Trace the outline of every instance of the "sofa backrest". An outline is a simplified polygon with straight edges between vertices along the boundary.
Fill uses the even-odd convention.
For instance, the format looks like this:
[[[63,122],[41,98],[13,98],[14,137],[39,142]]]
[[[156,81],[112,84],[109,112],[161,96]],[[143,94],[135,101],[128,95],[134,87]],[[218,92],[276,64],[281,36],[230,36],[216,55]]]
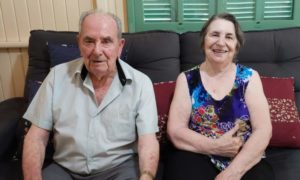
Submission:
[[[300,28],[286,28],[288,29],[275,30],[252,32],[246,32],[246,41],[245,45],[242,49],[238,57],[241,63],[252,67],[258,71],[262,76],[287,77],[294,77],[295,83],[295,95],[296,103],[298,108],[298,112],[300,112],[300,73],[299,69],[300,65]]]
[[[245,32],[245,36],[246,40],[237,57],[238,63],[240,63],[251,67],[258,71],[261,76],[284,77],[294,77],[295,83],[295,96],[299,114],[300,112],[300,48],[300,27],[298,28],[289,28],[276,30],[272,30]],[[200,32],[187,32],[180,35],[180,54],[181,70],[185,70],[201,63],[204,57],[203,53],[200,49]]]
[[[204,57],[203,53],[200,48],[200,32],[188,32],[181,34],[169,31],[148,31],[137,33],[124,33],[123,36],[126,41],[121,57],[123,59],[134,67],[148,75],[153,82],[175,81],[177,76],[181,71],[186,70],[194,66],[199,64],[203,61]],[[256,70],[263,76],[286,77],[294,76],[295,84],[295,97],[299,113],[300,111],[300,73],[299,69],[300,65],[300,27],[298,28],[289,28],[276,30],[254,31],[245,32],[246,43],[241,49],[237,57],[239,63],[252,67]],[[51,62],[49,53],[47,43],[53,43],[76,44],[76,38],[77,32],[63,32],[55,31],[33,30],[30,37],[28,50],[29,56],[29,64],[26,79],[25,94],[24,94],[26,101],[30,95],[30,89],[28,81],[41,81],[45,78],[49,71]]]
[[[37,81],[41,82],[46,77],[50,70],[50,56],[48,50],[48,45],[47,47],[48,42],[60,44],[58,43],[63,43],[76,44],[76,32],[65,32],[37,30],[34,30],[30,32],[28,51],[29,59],[28,68],[25,81],[24,97],[26,102],[28,102],[32,93],[31,81]]]
[[[148,32],[128,33],[122,34],[125,39],[125,45],[122,52],[122,59],[137,69],[149,76],[153,83],[170,81],[174,81],[177,77],[180,72],[180,61],[179,57],[180,51],[179,34],[169,31],[146,31]]]

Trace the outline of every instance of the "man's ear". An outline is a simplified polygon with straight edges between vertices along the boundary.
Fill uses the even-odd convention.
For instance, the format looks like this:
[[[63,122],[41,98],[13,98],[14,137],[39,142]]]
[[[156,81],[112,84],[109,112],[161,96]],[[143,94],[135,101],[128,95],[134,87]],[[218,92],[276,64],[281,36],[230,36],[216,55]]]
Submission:
[[[120,58],[122,51],[122,50],[125,44],[125,39],[123,38],[122,37],[119,41],[119,50],[118,55]]]
[[[79,34],[77,34],[76,37],[77,44],[79,45]]]
[[[123,38],[121,38],[119,44],[120,42],[120,46],[122,49],[125,43],[125,39]]]

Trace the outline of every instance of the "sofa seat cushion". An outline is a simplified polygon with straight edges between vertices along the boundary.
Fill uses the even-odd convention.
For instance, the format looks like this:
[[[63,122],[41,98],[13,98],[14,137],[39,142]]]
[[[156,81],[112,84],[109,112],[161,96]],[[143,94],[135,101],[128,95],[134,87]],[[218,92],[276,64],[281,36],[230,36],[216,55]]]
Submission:
[[[21,161],[1,161],[0,164],[0,179],[3,180],[19,180],[23,179],[22,170],[22,168]]]

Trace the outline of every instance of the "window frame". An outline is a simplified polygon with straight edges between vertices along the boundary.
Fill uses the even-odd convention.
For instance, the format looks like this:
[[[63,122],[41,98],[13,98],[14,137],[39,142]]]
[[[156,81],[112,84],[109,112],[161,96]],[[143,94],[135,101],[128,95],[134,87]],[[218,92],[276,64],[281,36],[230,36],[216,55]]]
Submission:
[[[188,31],[198,31],[202,27],[205,22],[204,21],[198,22],[184,22],[182,19],[182,15],[177,15],[177,22],[158,22],[144,23],[143,16],[144,18],[143,11],[143,0],[127,0],[128,28],[129,32],[135,32],[151,30],[172,30],[180,33]],[[277,29],[291,27],[300,27],[300,1],[294,0],[293,9],[293,19],[289,20],[264,20],[262,16],[262,6],[257,4],[255,8],[259,16],[256,16],[255,20],[239,21],[240,24],[243,31],[247,31],[273,29]],[[225,12],[226,8],[225,4],[227,0],[210,0],[209,3],[211,2],[209,12],[210,16],[215,13]],[[171,0],[174,4],[178,6],[177,9],[182,8],[181,3],[174,3],[175,0]],[[256,3],[264,3],[266,0],[257,0]],[[177,10],[178,13],[181,10]],[[178,0],[176,1],[182,1]]]

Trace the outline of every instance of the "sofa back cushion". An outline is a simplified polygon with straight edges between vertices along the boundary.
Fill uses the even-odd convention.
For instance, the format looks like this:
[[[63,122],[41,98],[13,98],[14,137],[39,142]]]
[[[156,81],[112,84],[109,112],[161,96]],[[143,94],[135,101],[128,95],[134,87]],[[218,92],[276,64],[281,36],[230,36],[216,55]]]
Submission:
[[[187,32],[180,35],[180,51],[181,67],[181,71],[184,71],[189,69],[199,64],[204,61],[204,55],[202,50],[200,46],[200,32]]]
[[[179,34],[171,31],[145,31],[147,32],[128,33],[124,33],[123,36],[126,42],[124,47],[122,53],[123,60],[144,73],[149,76],[153,83],[169,81],[172,81],[176,79],[180,71],[180,62],[179,55],[180,53]]]
[[[72,60],[79,58],[81,56],[79,48],[77,44],[57,43],[52,43],[50,40],[47,44],[48,48],[48,52],[50,56],[50,66],[51,68],[59,64]]]
[[[25,99],[28,103],[29,99],[29,98],[32,94],[30,85],[29,81],[40,82],[42,82],[49,72],[50,70],[50,66],[51,62],[50,60],[50,56],[48,52],[48,47],[47,45],[50,40],[52,42],[50,43],[61,44],[65,43],[70,44],[76,44],[76,32],[66,32],[50,31],[38,30],[34,30],[30,32],[30,36],[28,50],[29,59],[28,70],[26,76],[24,94]]]
[[[276,30],[272,30],[253,32],[246,32],[246,41],[245,45],[241,50],[238,56],[239,61],[243,64],[249,66],[253,68],[259,72],[261,76],[274,77],[294,77],[295,83],[295,89],[296,103],[299,112],[300,110],[300,73],[299,69],[300,65],[300,52],[298,48],[300,45],[300,28],[288,28],[286,29]]]
[[[264,91],[268,101],[270,109],[270,115],[272,123],[273,128],[272,137],[270,141],[269,146],[280,147],[285,147],[300,148],[300,121],[298,112],[296,106],[295,102],[294,85],[294,78],[290,77],[291,78],[266,77],[261,77],[262,82]]]

